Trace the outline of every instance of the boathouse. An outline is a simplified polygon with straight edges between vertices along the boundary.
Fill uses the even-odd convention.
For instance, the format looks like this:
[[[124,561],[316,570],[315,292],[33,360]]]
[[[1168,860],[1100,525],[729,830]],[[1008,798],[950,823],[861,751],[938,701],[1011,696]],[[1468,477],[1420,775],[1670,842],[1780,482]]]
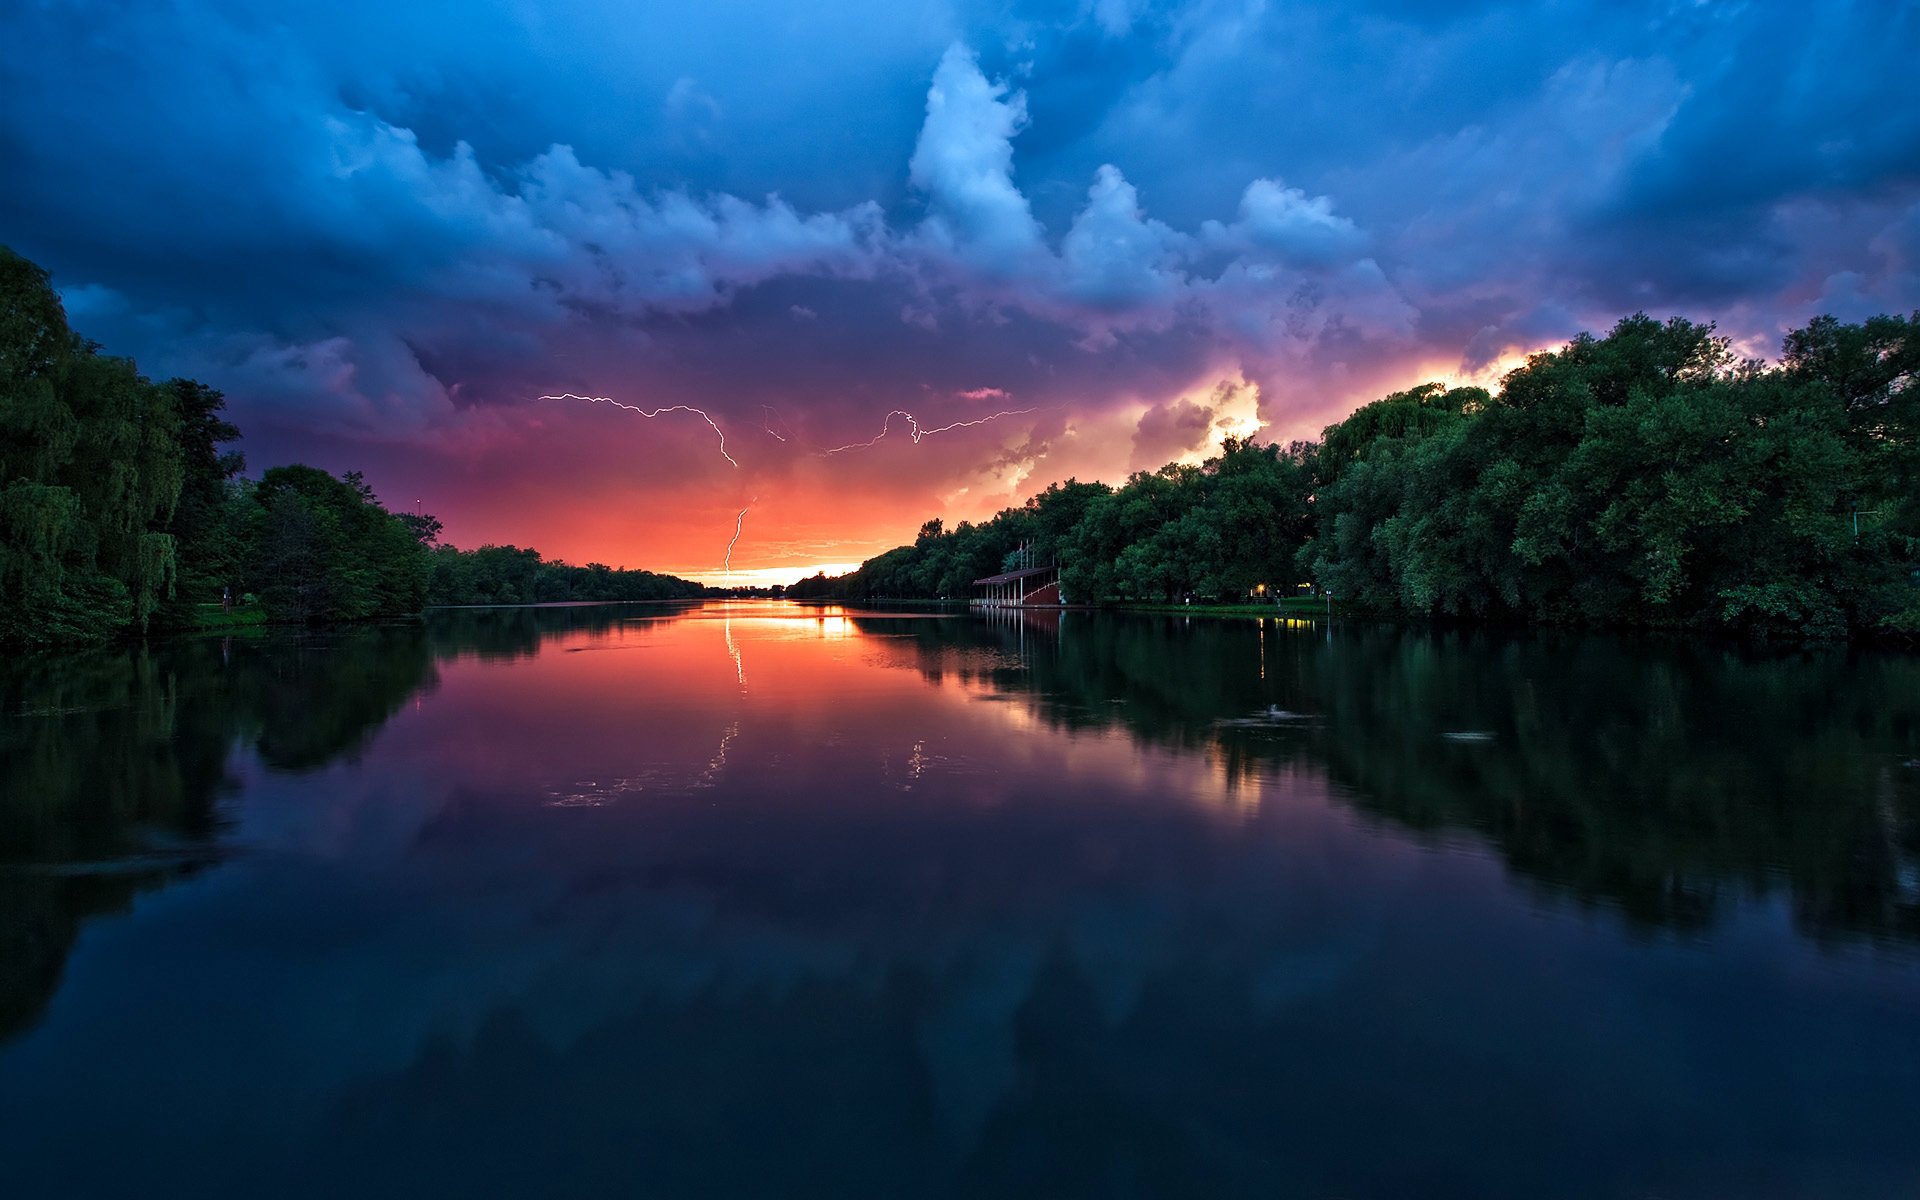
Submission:
[[[975,607],[1058,607],[1064,603],[1060,591],[1057,566],[1040,566],[1011,571],[973,581],[971,604]]]

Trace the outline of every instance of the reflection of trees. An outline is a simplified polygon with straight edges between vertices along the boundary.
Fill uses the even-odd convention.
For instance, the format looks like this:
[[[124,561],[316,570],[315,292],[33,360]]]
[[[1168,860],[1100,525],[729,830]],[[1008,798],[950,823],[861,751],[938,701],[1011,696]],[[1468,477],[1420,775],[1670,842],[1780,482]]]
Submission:
[[[254,639],[196,639],[37,658],[0,672],[0,1038],[31,1024],[56,986],[68,947],[85,917],[125,909],[135,894],[195,870],[216,858],[229,755],[237,744],[250,744],[271,770],[308,771],[358,749],[433,673],[424,637],[415,625],[353,629],[326,635]]]
[[[1666,925],[1698,925],[1713,920],[1722,891],[1764,894],[1784,884],[1805,927],[1818,935],[1920,936],[1920,900],[1910,879],[1920,860],[1920,783],[1899,765],[1920,738],[1920,663],[1904,657],[1829,654],[1757,659],[1716,647],[1639,645],[1575,639],[1414,638],[1381,636],[1345,644],[1321,672],[1330,715],[1329,762],[1336,777],[1353,782],[1361,806],[1422,829],[1470,828],[1493,840],[1516,870],[1557,890],[1616,904],[1633,920]],[[1460,728],[1491,732],[1491,744],[1451,744],[1440,735]]]
[[[1028,695],[1043,718],[1063,729],[1120,724],[1141,739],[1176,747],[1204,746],[1220,757],[1230,780],[1286,760],[1319,763],[1362,809],[1427,834],[1471,831],[1496,845],[1512,869],[1552,891],[1615,907],[1634,923],[1692,928],[1714,921],[1727,894],[1763,895],[1785,886],[1801,924],[1817,937],[1920,937],[1920,769],[1900,765],[1920,755],[1920,659],[1837,651],[1764,657],[1721,646],[1543,635],[1430,634],[1367,626],[1325,634],[1228,622],[1104,618],[1067,622],[1058,637],[964,621],[903,623],[887,632],[912,639],[929,670]],[[1273,708],[1309,717],[1303,721],[1259,720]]]
[[[543,639],[575,633],[602,633],[627,622],[667,618],[689,610],[689,605],[665,603],[638,604],[593,604],[547,607],[485,607],[436,609],[426,627],[435,658],[469,655],[488,661],[505,661],[535,655]]]
[[[416,692],[433,687],[436,678],[427,640],[414,625],[358,629],[347,635],[260,646],[234,677],[233,701],[242,727],[269,768],[287,771],[313,770],[362,749],[383,724]]]
[[[72,863],[96,863],[150,850],[206,843],[217,830],[215,801],[224,773],[225,744],[210,744],[204,733],[221,722],[219,701],[183,681],[182,674],[143,649],[120,649],[30,660],[0,674],[0,875],[0,1038],[31,1024],[57,984],[68,948],[85,916],[124,909],[136,892],[193,865],[192,854],[168,854],[164,866],[122,863],[109,870],[75,873]]]
[[[0,1039],[29,1025],[51,995],[78,927],[88,916],[125,909],[135,894],[201,868],[219,855],[220,799],[228,786],[228,757],[237,745],[249,746],[271,771],[306,772],[360,751],[410,696],[435,684],[435,663],[456,657],[511,658],[534,654],[543,638],[571,632],[596,632],[662,608],[604,607],[450,610],[429,622],[351,627],[323,633],[236,638],[192,638],[34,658],[0,668]]]

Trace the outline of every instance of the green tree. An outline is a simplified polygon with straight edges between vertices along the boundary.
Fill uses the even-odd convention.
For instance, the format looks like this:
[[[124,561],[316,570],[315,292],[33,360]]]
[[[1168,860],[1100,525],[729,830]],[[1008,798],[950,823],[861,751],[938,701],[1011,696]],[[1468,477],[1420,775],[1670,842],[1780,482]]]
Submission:
[[[163,385],[172,402],[178,423],[182,466],[182,485],[178,504],[168,528],[174,539],[178,568],[175,594],[166,616],[172,624],[183,623],[190,618],[193,605],[219,600],[242,580],[251,548],[248,543],[252,515],[248,501],[233,481],[244,468],[244,456],[221,447],[240,438],[240,430],[221,416],[225,401],[221,392],[194,381],[176,378]]]
[[[173,587],[176,564],[174,537],[166,531],[182,489],[183,466],[178,417],[168,392],[139,376],[130,362],[105,356],[70,331],[46,271],[0,247],[0,644],[39,644],[104,640],[126,629],[142,629]]]
[[[268,470],[254,489],[261,513],[255,569],[256,589],[274,619],[312,622],[345,621],[418,612],[425,602],[429,567],[428,552],[412,527],[385,510],[357,471],[338,479],[316,468],[298,465]]]

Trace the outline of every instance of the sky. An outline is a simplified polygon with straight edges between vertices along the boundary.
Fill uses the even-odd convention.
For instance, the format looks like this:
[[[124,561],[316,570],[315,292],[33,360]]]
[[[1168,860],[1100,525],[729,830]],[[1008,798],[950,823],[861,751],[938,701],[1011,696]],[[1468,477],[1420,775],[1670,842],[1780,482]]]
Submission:
[[[533,545],[549,556],[760,583],[845,567],[911,538],[925,519],[977,520],[1060,479],[1106,479],[1204,455],[1226,435],[1306,439],[1365,400],[1423,381],[1494,383],[1528,354],[1637,311],[1712,320],[1749,355],[1775,356],[1782,333],[1823,312],[1849,319],[1920,308],[1920,7],[1910,3],[1502,2],[1345,4],[840,0],[833,4],[333,0],[329,3],[18,1],[0,13],[0,240],[52,271],[74,328],[154,377],[193,376],[224,391],[252,471],[292,461],[363,472],[390,508],[436,513],[452,543]]]

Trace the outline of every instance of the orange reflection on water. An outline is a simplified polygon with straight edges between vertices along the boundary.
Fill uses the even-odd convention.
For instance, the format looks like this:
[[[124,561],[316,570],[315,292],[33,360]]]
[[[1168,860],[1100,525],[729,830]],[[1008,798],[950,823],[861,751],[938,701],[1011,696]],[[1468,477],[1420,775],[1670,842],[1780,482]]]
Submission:
[[[1085,614],[878,612],[770,601],[725,601],[696,606],[603,607],[580,627],[545,632],[515,654],[443,660],[436,693],[405,721],[408,737],[428,742],[453,776],[479,775],[489,792],[566,807],[602,807],[697,795],[719,804],[771,794],[839,807],[903,789],[962,806],[995,806],[1023,798],[1043,800],[1068,782],[1082,799],[1136,805],[1143,796],[1241,819],[1262,809],[1275,782],[1273,767],[1218,730],[1187,729],[1168,740],[1139,737],[1134,705],[1158,706],[1150,695],[1115,696],[1092,707],[1061,697],[1054,676],[1075,669],[1075,638],[1100,636]],[[1278,620],[1245,627],[1249,677],[1304,632]]]

